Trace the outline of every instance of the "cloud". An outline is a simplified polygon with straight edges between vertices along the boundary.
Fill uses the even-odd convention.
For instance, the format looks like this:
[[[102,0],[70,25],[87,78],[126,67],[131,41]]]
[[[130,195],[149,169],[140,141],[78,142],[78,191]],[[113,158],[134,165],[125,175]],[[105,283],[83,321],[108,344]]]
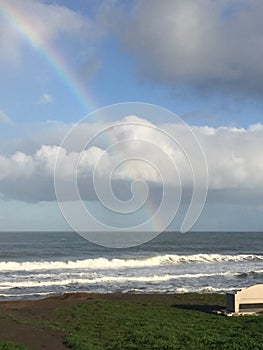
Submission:
[[[89,23],[87,18],[65,6],[44,3],[37,0],[26,0],[22,3],[18,0],[2,0],[1,5],[4,13],[7,13],[11,20],[15,21],[18,27],[22,27],[26,30],[33,40],[39,41],[39,43],[53,40],[62,35],[67,35],[76,38],[81,35],[81,39],[85,35],[85,31],[89,29]]]
[[[57,51],[62,56],[67,57],[68,63],[75,67],[79,78],[90,78],[99,68],[101,63],[98,56],[101,52],[102,42],[110,35],[119,42],[119,48],[135,60],[138,76],[142,79],[163,84],[174,89],[192,89],[199,94],[205,94],[213,92],[221,93],[233,100],[237,97],[252,96],[261,97],[263,89],[263,71],[261,60],[263,53],[262,23],[263,3],[258,0],[247,2],[240,0],[231,1],[227,0],[204,0],[200,1],[190,0],[169,0],[159,1],[135,0],[131,2],[111,1],[96,2],[91,11],[92,15],[80,13],[68,7],[35,0],[1,0],[3,13],[15,13],[15,20],[12,16],[2,16],[0,20],[0,62],[15,63],[20,61],[25,48],[24,31],[33,46],[46,48]],[[73,50],[77,55],[72,55]]]
[[[50,94],[44,93],[38,101],[37,103],[40,104],[48,104],[53,103],[54,99],[53,98]]]
[[[0,62],[5,68],[7,64],[8,65],[14,65],[18,64],[21,56],[20,54],[22,49],[22,43],[16,30],[13,26],[10,25],[9,21],[2,16],[0,16],[0,53],[1,51],[0,58]]]
[[[2,111],[0,109],[0,123],[7,124],[11,124],[12,122],[10,118]]]
[[[62,152],[64,160],[57,164],[57,175],[60,181],[67,183],[68,179],[74,175],[77,167],[80,190],[86,200],[96,200],[93,183],[93,173],[96,166],[99,181],[105,182],[113,169],[112,176],[113,187],[121,197],[126,198],[130,195],[130,185],[133,180],[142,179],[149,182],[151,188],[158,194],[162,183],[160,175],[166,173],[163,177],[169,186],[179,186],[173,173],[167,173],[167,161],[173,161],[178,168],[184,188],[188,189],[192,188],[192,173],[188,162],[181,149],[169,141],[164,133],[155,131],[149,127],[138,125],[125,125],[114,128],[108,133],[107,137],[99,136],[84,150],[78,149],[79,140],[90,138],[104,128],[115,124],[94,124],[80,124],[76,130],[74,142],[68,148],[61,148],[58,142],[59,138],[52,137],[54,144],[45,145],[39,144],[44,139],[39,138],[39,143],[34,143],[35,150],[28,148],[28,153],[18,150],[9,155],[0,155],[0,192],[5,199],[11,199],[27,201],[51,201],[55,200],[53,181],[54,169],[58,152]],[[262,147],[263,125],[258,124],[245,128],[224,127],[214,128],[206,126],[193,128],[204,150],[207,159],[209,174],[209,187],[211,199],[227,202],[257,201],[262,198],[263,190],[262,176],[263,172],[263,151]],[[186,145],[190,143],[184,128],[175,124],[163,124],[161,127],[175,137],[184,140]],[[120,159],[124,156],[135,155],[139,157],[119,164]],[[124,121],[146,122],[136,117],[127,117]],[[152,140],[152,145],[143,143],[143,139]],[[159,165],[159,170],[150,165],[155,162]],[[61,135],[58,127],[57,134]],[[154,125],[147,122],[149,126]]]
[[[261,34],[263,30],[262,16],[263,12],[263,1],[247,1],[240,0],[232,1],[218,0],[220,1],[206,0],[201,1],[189,0],[184,1],[176,0],[153,1],[137,0],[129,10],[119,2],[115,11],[111,11],[112,21],[108,22],[119,39],[121,48],[133,57],[139,68],[140,79],[146,79],[174,87],[180,86],[194,88],[198,93],[215,91],[227,94],[241,95],[248,94],[255,96],[262,96],[263,86],[263,67],[261,63],[263,55],[263,38]]]
[[[95,35],[93,24],[89,18],[83,16],[79,13],[65,6],[50,4],[36,0],[25,0],[22,2],[18,0],[1,0],[0,8],[3,14],[0,18],[0,47],[1,51],[0,60],[6,64],[15,63],[17,64],[21,59],[25,46],[25,39],[26,37],[33,47],[54,50],[62,50],[65,43],[78,46],[78,52],[83,53],[82,46],[86,46],[85,42]]]

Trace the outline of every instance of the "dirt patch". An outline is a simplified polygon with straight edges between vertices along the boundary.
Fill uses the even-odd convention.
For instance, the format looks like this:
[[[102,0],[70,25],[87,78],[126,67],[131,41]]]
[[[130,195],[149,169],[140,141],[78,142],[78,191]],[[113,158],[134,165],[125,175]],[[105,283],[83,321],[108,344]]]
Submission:
[[[21,324],[16,321],[12,319],[0,318],[0,339],[14,342],[14,343],[25,346],[33,350],[63,350],[68,349],[63,343],[63,336],[57,333],[53,333],[50,331],[44,328],[37,327],[33,325]]]

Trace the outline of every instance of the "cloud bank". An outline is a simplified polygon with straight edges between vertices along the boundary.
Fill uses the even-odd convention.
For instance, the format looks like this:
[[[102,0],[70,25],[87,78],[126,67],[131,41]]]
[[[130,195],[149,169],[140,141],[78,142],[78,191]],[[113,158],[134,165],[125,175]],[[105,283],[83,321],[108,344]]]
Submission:
[[[130,191],[130,185],[133,180],[142,179],[148,182],[156,189],[161,188],[163,179],[160,175],[166,169],[156,169],[144,160],[134,159],[118,164],[121,154],[137,153],[139,158],[143,151],[144,159],[151,159],[163,157],[164,161],[171,160],[177,166],[183,186],[187,189],[192,187],[192,173],[188,162],[182,150],[169,142],[163,133],[153,133],[152,129],[134,125],[127,126],[111,130],[110,138],[99,137],[82,152],[73,145],[68,149],[62,148],[53,136],[54,143],[46,145],[42,144],[34,144],[34,148],[28,148],[28,153],[18,150],[9,155],[0,154],[0,191],[2,198],[29,201],[51,201],[55,200],[53,180],[55,164],[58,152],[62,152],[64,156],[63,161],[58,165],[58,175],[62,182],[75,175],[77,167],[80,190],[86,200],[96,200],[93,185],[93,173],[98,162],[104,158],[97,174],[104,182],[110,175],[110,171],[114,168],[112,175],[113,186],[121,196],[122,191]],[[262,180],[263,170],[263,151],[262,147],[263,125],[258,124],[245,128],[224,127],[214,128],[206,126],[199,127],[195,126],[193,130],[202,145],[208,163],[209,179],[209,190],[220,192],[223,200],[232,200],[235,192],[239,198],[263,195],[263,184]],[[80,124],[77,134],[78,138],[89,137],[110,124]],[[177,138],[181,136],[186,144],[189,140],[185,139],[185,131],[183,127],[175,124],[164,124],[159,127]],[[147,137],[153,141],[154,147],[158,147],[161,153],[156,152],[155,148],[144,146],[139,142]],[[173,175],[166,174],[165,178],[168,186],[179,186]],[[130,141],[116,148],[110,146],[115,145],[124,140]],[[129,120],[140,120],[136,116]],[[30,142],[26,138],[25,143]]]

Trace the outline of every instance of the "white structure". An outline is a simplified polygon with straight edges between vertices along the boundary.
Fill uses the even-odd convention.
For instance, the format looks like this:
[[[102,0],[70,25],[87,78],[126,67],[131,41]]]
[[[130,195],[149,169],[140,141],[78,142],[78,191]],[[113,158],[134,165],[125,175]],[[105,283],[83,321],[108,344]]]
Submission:
[[[239,313],[240,312],[263,311],[263,284],[259,284],[240,290],[230,292],[226,294],[226,304],[227,312]]]

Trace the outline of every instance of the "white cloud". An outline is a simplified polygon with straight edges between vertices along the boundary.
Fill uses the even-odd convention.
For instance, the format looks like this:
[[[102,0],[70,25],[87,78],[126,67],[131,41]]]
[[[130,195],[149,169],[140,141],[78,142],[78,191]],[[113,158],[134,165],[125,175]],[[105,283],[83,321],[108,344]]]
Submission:
[[[44,93],[38,101],[37,103],[40,104],[48,104],[53,103],[54,99],[53,98],[50,94]]]
[[[104,128],[114,124],[106,124],[80,124],[76,132],[76,142],[66,149],[62,149],[54,138],[54,144],[45,145],[35,144],[35,150],[29,154],[18,150],[9,156],[0,155],[0,190],[5,198],[22,199],[28,201],[54,200],[53,177],[55,163],[58,152],[62,151],[64,155],[63,162],[58,163],[58,177],[63,181],[74,175],[77,166],[81,189],[84,191],[86,199],[94,200],[94,191],[92,187],[92,176],[98,161],[102,161],[97,174],[105,182],[113,169],[112,177],[114,185],[120,191],[127,188],[127,184],[131,181],[139,178],[148,181],[158,187],[162,183],[159,173],[163,175],[169,186],[178,186],[173,173],[167,175],[167,160],[172,159],[178,168],[183,184],[187,188],[192,187],[192,173],[186,158],[180,148],[169,140],[164,133],[139,125],[126,125],[110,129],[106,137],[100,136],[82,152],[78,148],[78,139],[88,139]],[[263,157],[262,141],[263,137],[263,128],[259,125],[243,128],[221,127],[217,128],[199,127],[192,127],[203,148],[207,159],[209,175],[209,191],[223,191],[226,200],[230,200],[234,192],[239,194],[246,201],[246,196],[263,195],[263,165],[262,161]],[[190,143],[184,128],[174,124],[163,124],[161,127],[175,137],[183,139],[186,144]],[[122,157],[136,154],[138,158],[118,164]],[[159,166],[158,171],[145,161],[148,159]],[[143,139],[152,140],[153,145],[142,144]],[[134,117],[124,118],[125,122],[139,119]],[[130,140],[125,143],[120,143],[125,140]]]
[[[13,26],[10,25],[9,21],[2,16],[0,18],[0,63],[5,65],[4,66],[12,64],[13,65],[18,63],[20,59],[20,54],[22,47],[22,43],[16,30]]]
[[[0,109],[0,123],[7,124],[11,124],[12,122],[10,118],[2,111]]]
[[[1,0],[1,8],[3,15],[0,19],[0,47],[1,51],[0,60],[8,64],[19,62],[24,48],[25,38],[30,41],[33,46],[42,48],[52,50],[54,46],[58,47],[62,47],[64,42],[70,42],[76,44],[84,43],[87,38],[93,37],[95,32],[91,21],[87,18],[65,6],[50,4],[35,0]]]
[[[22,2],[18,0],[2,0],[1,4],[4,13],[6,13],[16,22],[18,27],[22,27],[32,38],[34,40],[38,41],[38,43],[45,42],[55,39],[59,34],[66,34],[73,37],[83,36],[88,28],[89,30],[89,21],[80,14],[64,6],[49,4],[36,0],[25,0]]]

